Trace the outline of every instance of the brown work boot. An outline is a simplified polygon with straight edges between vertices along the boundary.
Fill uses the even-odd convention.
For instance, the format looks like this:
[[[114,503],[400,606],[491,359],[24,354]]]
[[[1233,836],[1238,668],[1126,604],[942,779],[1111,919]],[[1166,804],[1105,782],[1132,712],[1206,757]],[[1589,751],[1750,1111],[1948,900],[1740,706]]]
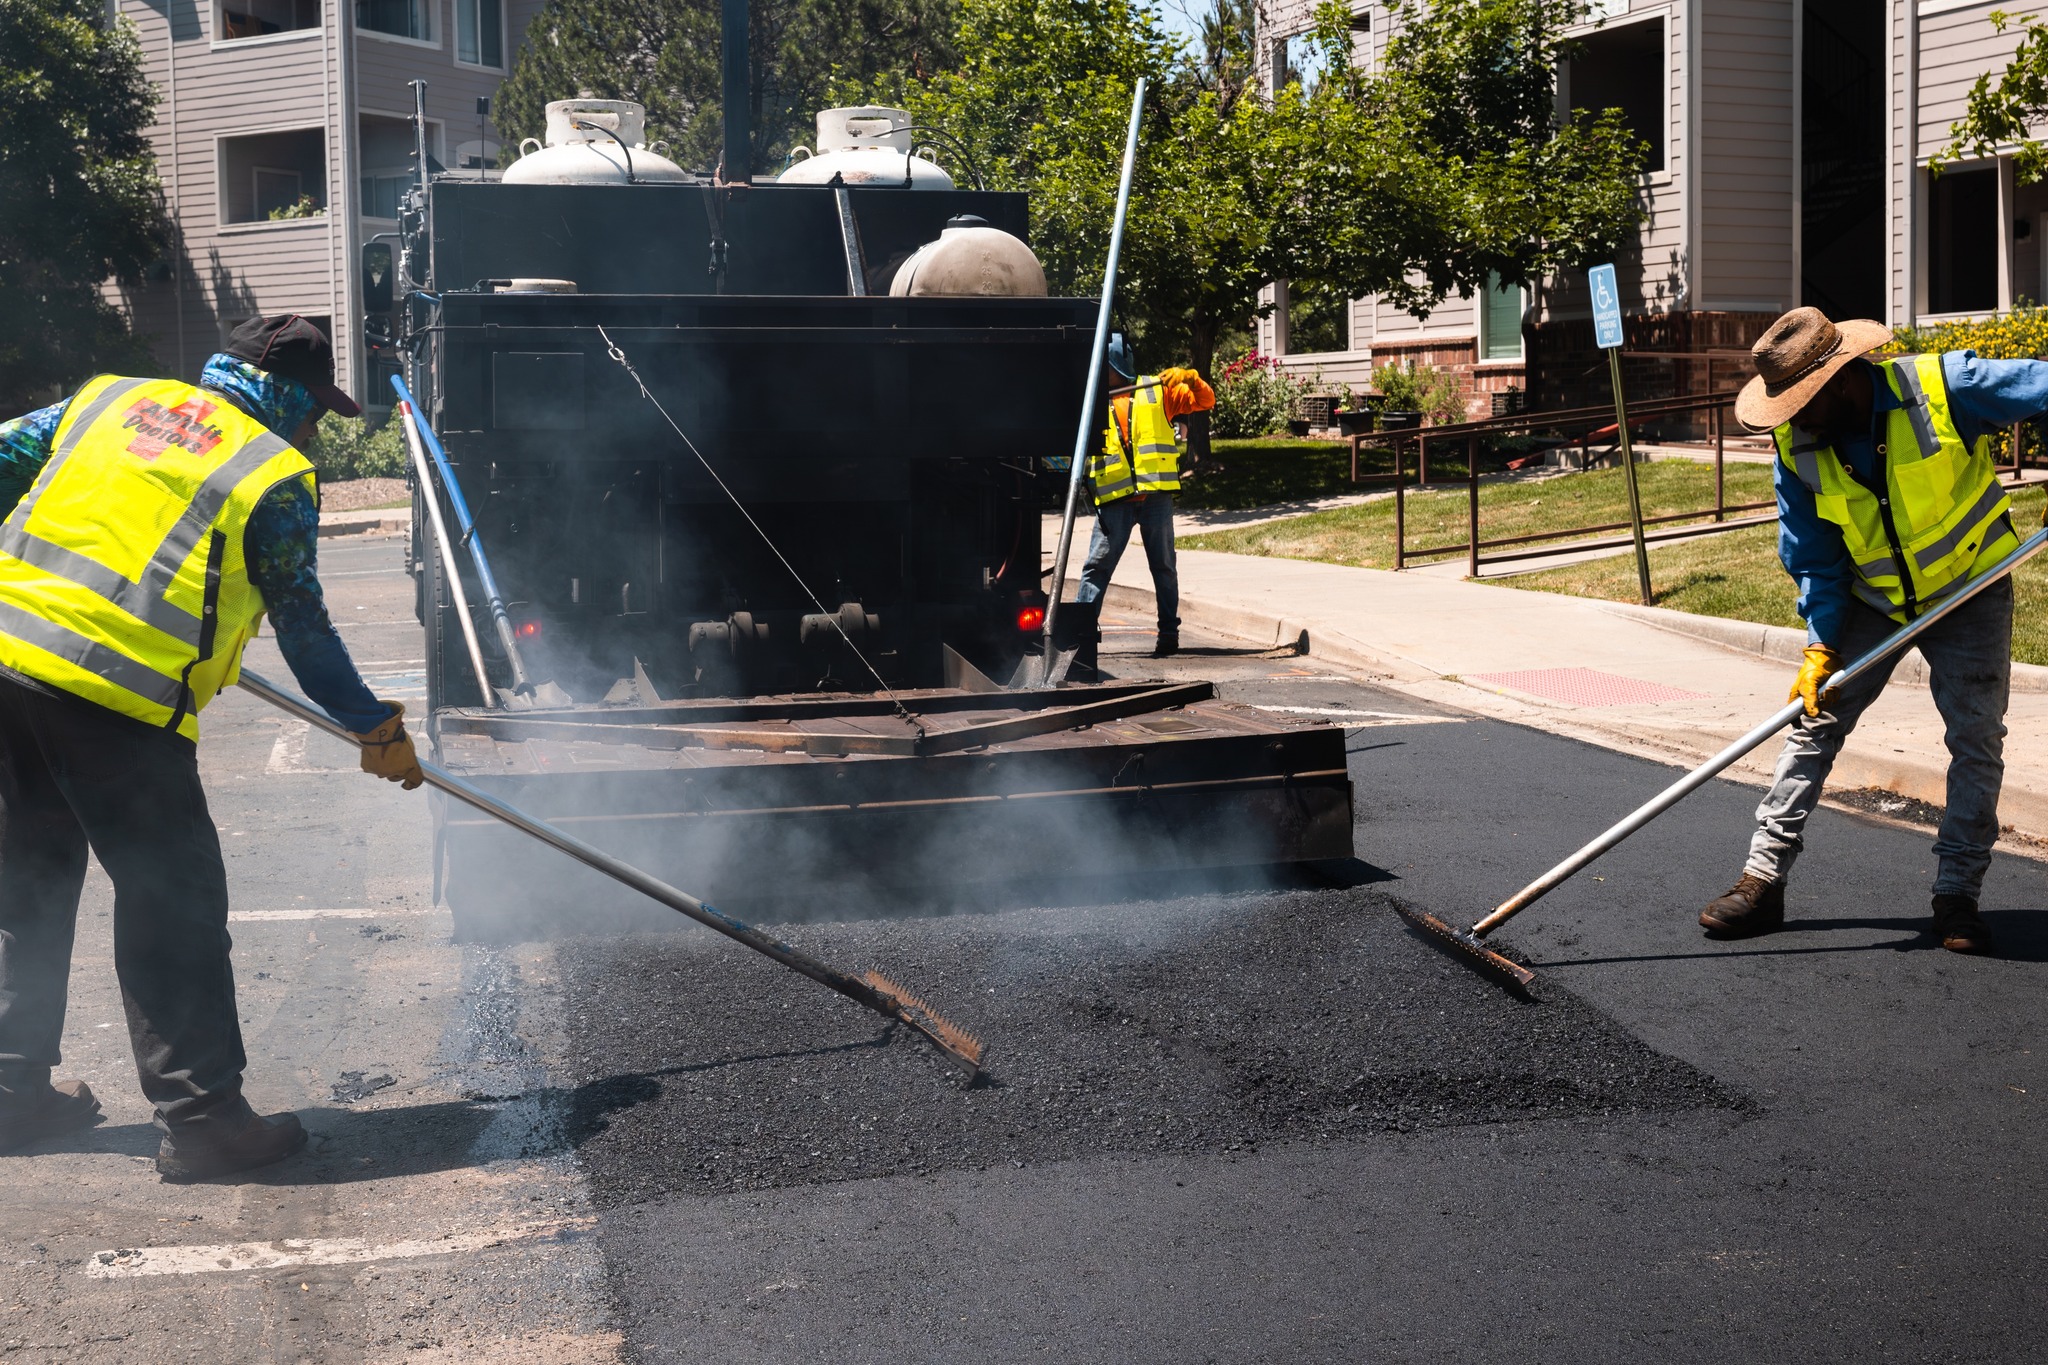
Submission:
[[[1953,952],[1968,954],[1985,954],[1991,952],[1992,942],[1989,929],[1979,913],[1977,901],[1959,894],[1941,893],[1932,897],[1932,928],[1944,948]]]
[[[0,1089],[0,1153],[10,1152],[42,1139],[92,1127],[102,1120],[100,1105],[84,1081],[68,1080],[52,1084],[46,1072],[39,1072],[23,1085]]]
[[[240,1099],[225,1114],[171,1130],[162,1139],[155,1165],[161,1177],[168,1181],[189,1181],[229,1175],[279,1162],[302,1149],[308,1138],[296,1114],[284,1113],[268,1118],[260,1117]]]
[[[1745,873],[1733,888],[1707,905],[1701,913],[1699,922],[1710,936],[1718,938],[1743,938],[1767,933],[1782,928],[1784,921],[1784,888],[1782,883],[1768,882],[1752,874]]]

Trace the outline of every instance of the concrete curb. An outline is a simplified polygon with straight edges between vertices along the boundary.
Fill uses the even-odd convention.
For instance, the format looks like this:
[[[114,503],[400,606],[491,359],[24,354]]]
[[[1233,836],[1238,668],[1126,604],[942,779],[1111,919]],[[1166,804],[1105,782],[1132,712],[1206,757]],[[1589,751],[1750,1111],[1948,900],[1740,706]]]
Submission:
[[[322,538],[359,535],[404,533],[411,531],[412,515],[410,508],[372,510],[320,513],[318,535]]]
[[[1446,705],[1660,761],[1690,766],[1721,750],[1731,737],[1705,732],[1619,728],[1589,716],[1513,699],[1425,670],[1410,660],[1328,632],[1311,637],[1307,626],[1250,609],[1212,604],[1182,596],[1181,620],[1268,648],[1297,648],[1303,656],[1390,679],[1404,689]],[[1947,798],[1947,767],[1941,764],[1848,746],[1838,758],[1830,784],[1838,790],[1878,789],[1943,807]],[[1804,632],[1655,609],[1602,603],[1664,629],[1673,629],[1667,618],[1708,629],[1675,631],[1753,655],[1796,661],[1805,644]],[[2003,828],[2034,840],[2048,839],[2048,794],[2013,782],[2010,774],[1999,805]],[[1156,596],[1149,588],[1112,584],[1106,599],[1110,607],[1149,618],[1156,614]],[[1777,754],[1776,746],[1768,743],[1725,775],[1767,786]],[[2048,691],[2048,669],[2015,664],[2014,690]],[[1925,683],[1925,665],[1915,651],[1896,674],[1902,681]],[[1079,579],[1070,577],[1066,587],[1070,599]],[[2022,683],[2022,669],[2035,676]]]
[[[1702,640],[1739,652],[1797,665],[1806,645],[1805,631],[1722,618],[1699,616],[1671,610],[1624,603],[1602,602],[1601,608],[1667,631]],[[2016,692],[2048,693],[2048,667],[2013,663],[2011,689]],[[1905,654],[1894,675],[1897,680],[1923,686],[1928,682],[1927,664],[1916,649]]]

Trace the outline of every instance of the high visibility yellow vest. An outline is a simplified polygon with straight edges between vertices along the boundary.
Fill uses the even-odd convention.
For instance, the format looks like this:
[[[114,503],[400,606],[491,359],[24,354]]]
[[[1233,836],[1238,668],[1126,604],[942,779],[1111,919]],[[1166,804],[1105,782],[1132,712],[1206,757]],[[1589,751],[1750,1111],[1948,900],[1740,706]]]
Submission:
[[[248,519],[266,492],[295,477],[312,486],[312,467],[302,454],[221,397],[178,381],[99,376],[70,401],[45,468],[0,528],[0,663],[16,672],[197,741],[197,712],[237,677],[242,648],[255,633],[265,605],[247,577],[243,541]]]
[[[1130,434],[1127,441],[1112,407],[1102,450],[1091,462],[1089,473],[1097,506],[1137,493],[1174,492],[1180,488],[1177,435],[1164,409],[1164,387],[1157,376],[1141,376],[1129,401]]]
[[[2016,547],[2019,541],[2010,517],[2010,500],[1998,484],[1987,437],[1967,447],[1952,419],[1940,354],[1925,354],[1874,363],[1900,404],[1890,412],[1876,451],[1886,484],[1882,492],[1866,488],[1854,478],[1834,450],[1786,424],[1774,430],[1780,461],[1814,494],[1818,514],[1841,527],[1855,571],[1851,587],[1860,600],[1904,624]]]

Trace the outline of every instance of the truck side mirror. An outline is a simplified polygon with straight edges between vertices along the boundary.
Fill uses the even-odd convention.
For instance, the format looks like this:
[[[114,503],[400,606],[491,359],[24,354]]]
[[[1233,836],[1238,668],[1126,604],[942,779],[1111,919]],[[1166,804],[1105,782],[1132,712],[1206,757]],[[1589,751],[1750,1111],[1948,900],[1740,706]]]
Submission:
[[[394,268],[392,247],[388,242],[370,242],[362,248],[361,273],[363,310],[367,316],[384,316],[390,313],[394,305]]]

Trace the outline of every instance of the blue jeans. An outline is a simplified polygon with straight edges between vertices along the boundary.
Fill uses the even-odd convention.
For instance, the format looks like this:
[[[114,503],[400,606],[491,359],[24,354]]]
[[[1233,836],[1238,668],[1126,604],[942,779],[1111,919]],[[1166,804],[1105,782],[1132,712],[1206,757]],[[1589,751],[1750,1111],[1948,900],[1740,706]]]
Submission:
[[[2002,751],[2010,678],[2013,589],[2009,578],[1983,591],[1916,641],[1928,665],[1932,695],[1945,724],[1945,742],[1950,753],[1945,812],[1933,849],[1938,861],[1933,893],[1978,897],[1998,832],[1997,808],[2003,773]],[[1745,871],[1769,881],[1784,881],[1802,848],[1804,829],[1836,757],[1860,717],[1887,684],[1897,658],[1850,684],[1818,717],[1801,717],[1788,734],[1772,787],[1756,811],[1757,825]],[[1896,627],[1888,618],[1859,602],[1852,606],[1838,650],[1849,661],[1876,645]]]
[[[1178,583],[1174,541],[1172,493],[1153,493],[1122,497],[1099,507],[1078,595],[1079,602],[1092,603],[1104,597],[1134,527],[1140,533],[1154,583],[1158,615],[1158,633],[1173,636],[1178,630]]]

